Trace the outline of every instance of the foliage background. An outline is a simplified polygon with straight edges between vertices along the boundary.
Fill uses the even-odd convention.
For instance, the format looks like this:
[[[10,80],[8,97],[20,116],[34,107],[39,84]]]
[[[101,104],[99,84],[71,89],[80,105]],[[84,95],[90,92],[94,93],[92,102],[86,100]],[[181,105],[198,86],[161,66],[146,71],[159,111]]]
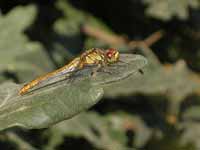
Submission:
[[[18,83],[22,83],[30,80],[37,76],[61,66],[76,56],[83,50],[93,47],[105,48],[110,47],[116,47],[123,53],[139,53],[145,56],[148,60],[149,64],[144,70],[144,75],[130,77],[109,87],[105,87],[105,91],[103,99],[96,105],[86,112],[79,115],[70,120],[62,122],[56,125],[46,129],[34,130],[26,130],[19,128],[9,129],[1,132],[0,139],[0,147],[5,150],[10,149],[38,149],[51,150],[56,149],[60,150],[65,149],[103,149],[108,150],[137,149],[172,150],[170,149],[183,150],[196,150],[200,148],[200,125],[199,121],[200,111],[200,97],[199,99],[200,78],[199,74],[200,68],[200,1],[198,0],[123,0],[96,1],[90,0],[66,0],[34,1],[16,0],[12,1],[0,0],[0,13],[0,82],[11,81]]]

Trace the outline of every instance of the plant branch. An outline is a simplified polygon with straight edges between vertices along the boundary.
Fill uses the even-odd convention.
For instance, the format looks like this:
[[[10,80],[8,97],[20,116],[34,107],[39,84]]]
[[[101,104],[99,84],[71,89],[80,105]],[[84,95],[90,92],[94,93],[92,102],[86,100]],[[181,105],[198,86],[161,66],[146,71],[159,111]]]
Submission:
[[[131,40],[133,41],[131,41],[127,39],[122,36],[117,35],[115,34],[111,34],[104,31],[100,29],[93,27],[89,25],[83,25],[81,29],[82,32],[87,35],[95,38],[105,42],[110,45],[121,45],[126,44],[130,46],[131,47],[136,47],[144,44],[148,47],[152,46],[155,43],[163,37],[164,33],[162,30],[157,31],[151,34],[150,36],[143,40],[139,41]]]

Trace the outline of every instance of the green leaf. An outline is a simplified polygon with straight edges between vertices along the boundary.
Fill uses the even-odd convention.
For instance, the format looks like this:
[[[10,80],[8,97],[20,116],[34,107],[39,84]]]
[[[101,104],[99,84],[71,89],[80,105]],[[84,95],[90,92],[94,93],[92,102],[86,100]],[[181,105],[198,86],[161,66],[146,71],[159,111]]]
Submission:
[[[124,96],[136,93],[146,94],[148,95],[157,94],[161,94],[166,95],[172,100],[179,101],[179,102],[185,98],[190,94],[194,93],[195,91],[197,92],[200,87],[199,81],[198,80],[198,76],[197,76],[192,72],[188,69],[183,61],[178,61],[175,65],[171,65],[162,67],[158,67],[153,69],[153,67],[149,66],[144,69],[144,75],[140,75],[137,71],[135,75],[131,76],[120,82],[111,84],[106,86],[105,89],[105,95],[108,97],[116,97],[120,95],[124,95]],[[112,87],[116,87],[113,90]]]
[[[192,107],[187,109],[183,114],[183,118],[186,120],[199,120],[200,118],[200,106],[192,106]]]
[[[108,98],[115,98],[119,96],[127,96],[137,94],[139,93],[145,95],[162,95],[167,97],[169,101],[169,106],[167,111],[169,114],[178,115],[180,109],[179,108],[181,103],[188,95],[197,94],[199,93],[200,85],[200,77],[196,74],[187,68],[187,67],[184,61],[178,61],[176,64],[172,65],[161,66],[160,64],[157,64],[157,68],[155,63],[153,63],[153,65],[151,60],[149,60],[149,66],[143,69],[144,74],[142,75],[138,72],[119,82],[107,85],[104,86],[105,93],[104,96]]]
[[[112,145],[113,149],[117,148],[116,150],[120,148],[121,148],[122,145],[121,145],[115,141],[114,143],[113,139],[109,136],[108,132],[109,132],[108,124],[107,120],[96,113],[92,112],[93,113],[88,113],[80,115],[74,118],[68,122],[68,121],[63,122],[55,126],[50,129],[51,134],[53,134],[53,138],[52,138],[48,144],[45,149],[54,149],[55,147],[56,146],[62,142],[62,140],[58,141],[54,138],[55,137],[61,139],[63,139],[64,136],[75,136],[79,137],[82,136],[88,140],[94,145],[98,148],[108,149],[108,147]],[[76,128],[76,130],[73,129]],[[96,132],[96,133],[94,132],[95,130]]]
[[[52,69],[52,64],[49,60],[47,55],[46,54],[43,50],[43,48],[39,43],[35,42],[30,42],[26,35],[25,36],[24,32],[27,28],[29,26],[33,23],[37,11],[35,6],[34,5],[30,5],[28,6],[20,6],[16,7],[10,11],[7,15],[3,16],[4,15],[0,16],[0,73],[6,71],[11,72],[16,74],[20,81],[24,81],[29,80],[33,77],[50,70]],[[40,59],[37,59],[39,55]]]
[[[80,32],[80,26],[83,22],[85,20],[85,16],[84,13],[72,7],[67,1],[59,0],[56,3],[56,5],[57,9],[61,11],[63,13],[63,17],[59,18],[54,24],[53,28],[55,33],[56,33],[53,38],[55,39],[53,42],[53,46],[55,50],[56,51],[61,50],[59,51],[63,51],[69,55],[75,54],[79,53],[82,48],[81,46],[82,44],[82,36]]]
[[[28,93],[22,96],[18,94],[20,86],[13,83],[6,83],[1,85],[0,90],[0,130],[10,127],[15,126],[19,126],[24,127],[29,129],[36,128],[45,128],[51,125],[66,119],[68,119],[82,111],[85,110],[95,104],[102,96],[103,92],[102,88],[104,84],[109,84],[123,79],[137,71],[147,63],[147,60],[143,56],[137,55],[131,55],[125,54],[120,56],[120,62],[108,66],[103,68],[97,72],[92,76],[91,75],[95,68],[93,67],[87,67],[75,73],[69,78],[67,80],[63,80],[66,76],[59,76],[54,79],[46,85],[39,86],[35,88]]]
[[[86,49],[90,49],[92,46],[89,44],[83,44],[86,43],[91,43],[87,40],[91,38],[87,37],[83,41],[83,35],[82,28],[85,24],[100,28],[100,29],[105,30],[111,33],[113,32],[101,21],[102,20],[96,18],[87,12],[81,11],[73,6],[70,2],[63,0],[59,0],[55,3],[57,9],[62,12],[63,16],[56,20],[53,27],[54,32],[53,37],[52,46],[54,50],[52,53],[57,62],[61,62],[62,58],[65,60],[67,59],[63,57],[63,53],[67,54],[67,56],[65,57],[69,58],[77,54],[81,52],[79,51]],[[105,45],[103,46],[99,44],[94,47],[104,47]]]
[[[6,135],[5,136],[4,138],[8,141],[10,141],[15,144],[18,148],[19,149],[35,150],[40,150],[36,148],[29,143],[23,138],[22,138],[18,135],[15,133],[11,131],[6,131],[8,132],[4,132],[2,133]]]
[[[48,131],[46,132],[50,132],[51,138],[48,144],[47,143],[44,149],[47,150],[52,150],[60,144],[61,144],[66,136],[71,137],[83,137],[88,140],[91,144],[100,149],[107,149],[109,150],[116,149],[114,150],[129,149],[125,147],[128,139],[126,133],[128,130],[132,130],[135,134],[135,138],[134,146],[136,143],[136,146],[140,146],[145,143],[150,136],[150,134],[149,129],[145,126],[143,121],[137,117],[119,113],[107,114],[106,116],[102,116],[94,112],[89,112],[78,115],[71,120],[69,121],[65,121],[54,126]],[[73,129],[75,128],[76,130]]]
[[[146,10],[146,14],[151,16],[165,21],[169,20],[173,17],[176,16],[181,19],[187,19],[189,15],[189,8],[198,8],[200,5],[199,1],[197,0],[162,0],[143,0],[145,4],[146,3],[149,4],[147,9]]]
[[[84,110],[95,104],[95,103],[99,101],[103,93],[102,88],[94,86],[92,86],[88,80],[84,80],[74,84],[63,84],[56,87],[49,87],[46,91],[38,92],[36,97],[35,94],[29,95],[19,96],[18,93],[19,89],[19,85],[11,83],[6,83],[1,86],[0,93],[1,97],[0,102],[1,102],[0,107],[0,130],[14,126],[18,126],[30,129],[35,128],[45,128],[60,121],[71,118],[71,117]]]
[[[131,131],[134,132],[134,138],[132,142],[132,144],[136,147],[140,147],[144,146],[149,139],[152,132],[152,130],[146,126],[143,120],[138,116],[131,114],[130,114],[123,112],[116,112],[106,115],[106,117],[107,119],[112,126],[109,128],[113,128],[111,130],[115,131],[116,132],[122,132],[123,134],[127,132],[127,131]],[[116,135],[113,135],[113,139],[116,139]],[[110,134],[112,134],[111,131],[107,133]],[[126,140],[125,142],[127,142]]]
[[[180,141],[180,142],[183,146],[188,144],[193,145],[194,148],[192,149],[197,150],[200,148],[199,140],[200,142],[200,125],[198,121],[186,121],[181,123],[180,122],[179,126],[182,131],[185,131],[181,134]]]

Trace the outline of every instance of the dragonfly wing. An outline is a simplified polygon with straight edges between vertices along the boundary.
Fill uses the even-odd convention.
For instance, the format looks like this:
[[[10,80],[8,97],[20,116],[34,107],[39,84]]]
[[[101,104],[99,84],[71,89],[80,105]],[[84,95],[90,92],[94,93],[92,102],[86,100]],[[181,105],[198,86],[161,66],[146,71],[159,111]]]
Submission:
[[[80,58],[75,58],[74,60],[67,65],[55,71],[52,76],[50,76],[46,79],[43,81],[48,81],[53,80],[56,78],[58,79],[56,81],[59,81],[59,77],[63,77],[61,76],[65,77],[65,78],[70,76],[73,72],[77,70],[79,63]],[[53,81],[51,81],[53,82],[55,81]]]
[[[63,79],[64,78],[70,77],[71,74],[77,70],[78,69],[73,68],[71,69],[64,70],[60,72],[59,72],[52,76],[43,81],[44,83],[45,81],[48,85],[48,82],[52,82],[50,83],[56,82]]]

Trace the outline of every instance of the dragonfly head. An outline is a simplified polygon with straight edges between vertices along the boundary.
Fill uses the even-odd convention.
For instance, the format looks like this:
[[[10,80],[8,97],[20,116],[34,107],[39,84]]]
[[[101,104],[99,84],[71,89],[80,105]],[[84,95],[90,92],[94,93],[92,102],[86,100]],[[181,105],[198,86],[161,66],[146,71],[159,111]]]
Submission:
[[[113,63],[118,61],[119,59],[119,53],[116,49],[112,48],[110,48],[106,50],[107,61],[110,63]]]

